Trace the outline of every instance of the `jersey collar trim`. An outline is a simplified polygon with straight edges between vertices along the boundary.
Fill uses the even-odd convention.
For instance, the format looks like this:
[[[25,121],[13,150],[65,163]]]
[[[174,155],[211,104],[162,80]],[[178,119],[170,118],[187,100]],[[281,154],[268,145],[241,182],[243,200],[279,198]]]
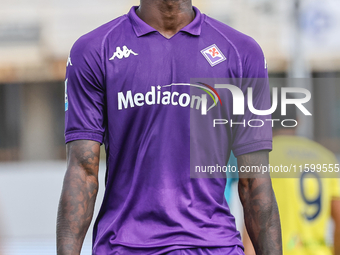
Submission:
[[[193,6],[193,8],[195,12],[196,15],[193,21],[179,31],[183,31],[189,33],[193,35],[199,36],[201,33],[201,27],[203,19],[203,16],[197,7]]]
[[[133,6],[130,10],[128,14],[128,16],[130,20],[137,37],[140,37],[144,35],[148,34],[152,32],[157,32],[157,30],[152,27],[139,18],[136,13],[136,8],[137,10],[138,6]],[[180,30],[188,33],[197,36],[201,34],[201,27],[203,19],[203,16],[199,10],[195,7],[193,7],[194,11],[195,11],[196,15],[193,21],[189,24]]]

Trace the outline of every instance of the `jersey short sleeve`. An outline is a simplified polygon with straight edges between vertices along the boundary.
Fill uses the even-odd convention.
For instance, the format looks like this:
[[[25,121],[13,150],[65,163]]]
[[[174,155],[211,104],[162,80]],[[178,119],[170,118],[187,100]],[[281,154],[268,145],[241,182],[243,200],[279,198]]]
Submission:
[[[100,48],[96,46],[93,40],[87,36],[83,36],[75,43],[71,50],[69,58],[67,62],[67,67],[65,85],[65,139],[66,143],[76,140],[91,140],[103,143],[103,139],[105,130],[105,113],[104,76],[101,61],[100,52]]]
[[[270,97],[270,91],[268,77],[267,67],[264,55],[260,46],[250,37],[243,45],[245,52],[241,53],[242,75],[241,89],[244,95],[245,107],[244,115],[239,115],[232,117],[235,124],[232,129],[233,135],[233,140],[232,149],[236,157],[240,155],[261,150],[272,150],[272,128],[270,120],[271,118],[270,114],[268,115],[259,115],[252,112],[248,103],[248,96],[249,92],[248,88],[252,88],[252,105],[255,110],[267,110],[271,108]]]

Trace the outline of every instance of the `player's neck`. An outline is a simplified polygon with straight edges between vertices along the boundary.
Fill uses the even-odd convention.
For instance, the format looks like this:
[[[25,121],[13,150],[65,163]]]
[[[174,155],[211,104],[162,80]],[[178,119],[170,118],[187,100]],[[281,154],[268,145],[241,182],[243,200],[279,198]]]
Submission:
[[[166,38],[170,38],[187,25],[192,22],[195,17],[195,13],[193,9],[191,0],[141,0],[139,8],[136,11],[137,15],[145,22],[158,31]]]

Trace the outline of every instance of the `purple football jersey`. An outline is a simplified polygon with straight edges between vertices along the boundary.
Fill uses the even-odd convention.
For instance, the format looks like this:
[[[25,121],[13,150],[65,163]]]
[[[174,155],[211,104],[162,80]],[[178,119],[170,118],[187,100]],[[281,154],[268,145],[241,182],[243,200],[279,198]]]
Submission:
[[[229,90],[214,87],[207,79],[229,78],[236,80],[243,78],[268,78],[264,56],[261,49],[253,39],[203,14],[195,7],[196,18],[171,38],[167,39],[137,16],[133,7],[129,13],[110,22],[81,37],[73,46],[67,66],[65,97],[65,133],[66,143],[82,139],[93,140],[105,144],[107,156],[106,188],[103,203],[95,224],[93,240],[93,254],[160,254],[184,248],[242,246],[241,238],[224,197],[226,178],[191,178],[190,170],[197,159],[199,165],[217,163],[222,165],[227,163],[231,149],[236,156],[260,150],[271,149],[271,125],[266,124],[263,128],[252,128],[248,125],[233,127],[225,125],[213,126],[213,119],[230,118],[236,120],[265,119],[269,116],[255,116],[246,107],[244,116],[233,116],[231,94]],[[270,109],[270,96],[268,83],[250,79],[245,82],[235,82],[245,94],[248,87],[253,87],[253,101],[255,109]],[[218,103],[214,116],[211,109]],[[206,155],[213,155],[213,160]]]

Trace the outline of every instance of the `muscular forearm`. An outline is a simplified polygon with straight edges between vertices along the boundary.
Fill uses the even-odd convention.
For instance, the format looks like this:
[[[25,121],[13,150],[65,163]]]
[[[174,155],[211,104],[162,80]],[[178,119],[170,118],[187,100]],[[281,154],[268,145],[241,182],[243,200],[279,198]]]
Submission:
[[[257,255],[282,255],[282,250],[281,231],[279,213],[274,193],[272,187],[270,177],[257,174],[252,174],[252,176],[240,174],[239,189],[240,198],[243,205],[245,222],[246,227],[255,249]],[[240,157],[238,162],[240,166],[251,166],[255,165],[259,166],[264,165],[268,165],[268,156],[264,157],[260,152],[243,155]]]
[[[334,254],[336,255],[340,255],[340,230],[336,228],[334,234]]]
[[[334,222],[335,227],[334,232],[334,254],[336,255],[340,255],[340,199],[338,198],[333,198],[331,202],[331,215]]]
[[[57,225],[57,255],[75,255],[80,254],[82,244],[89,226],[91,222],[93,214],[96,197],[98,189],[98,179],[97,175],[99,159],[98,158],[99,152],[97,146],[93,147],[93,142],[88,143],[79,141],[79,143],[73,144],[76,148],[68,148],[69,160],[68,169],[65,176],[58,212]]]

